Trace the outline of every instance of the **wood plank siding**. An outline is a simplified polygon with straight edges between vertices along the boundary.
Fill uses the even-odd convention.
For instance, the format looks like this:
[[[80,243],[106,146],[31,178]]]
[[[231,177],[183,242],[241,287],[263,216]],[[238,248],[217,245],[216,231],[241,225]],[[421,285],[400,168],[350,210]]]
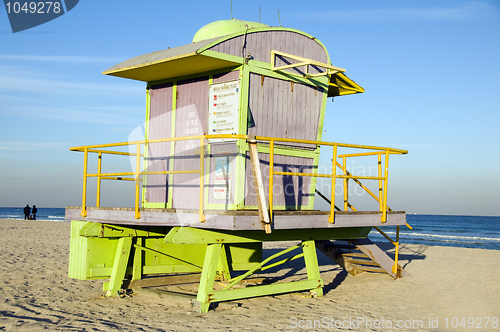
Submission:
[[[172,101],[173,83],[169,83],[153,86],[149,89],[150,99],[150,109],[148,125],[148,139],[158,139],[171,137],[172,105]],[[165,171],[169,169],[170,151],[170,141],[163,143],[159,143],[149,144],[146,158],[148,171]],[[167,175],[149,175],[144,185],[145,191],[145,198],[147,202],[163,203],[167,202]]]
[[[317,87],[300,84],[251,73],[250,75],[249,102],[248,109],[250,121],[249,122],[248,134],[262,136],[316,140],[317,137],[323,98],[323,89]]]
[[[177,82],[177,96],[175,123],[175,137],[180,137],[201,135],[207,132],[208,110],[208,104],[209,76],[199,78],[181,81]],[[190,209],[199,207],[199,174],[179,174],[173,176],[172,208],[185,208]],[[174,170],[196,170],[200,168],[199,157],[200,142],[196,140],[180,141],[175,142],[174,159]]]
[[[306,209],[309,204],[309,200],[314,197],[314,188],[311,188],[311,177],[283,176],[274,175],[273,194],[274,194],[273,205],[278,206],[284,206],[289,210],[297,210]],[[274,170],[281,172],[299,172],[310,173],[315,171],[312,158],[308,158],[280,155],[275,155],[274,160]],[[256,192],[253,187],[250,158],[247,152],[246,159],[245,198],[245,206],[257,206],[257,201]],[[265,193],[267,198],[269,194],[269,154],[265,153],[259,153],[259,158]]]
[[[211,47],[210,50],[245,58],[249,58],[253,60],[270,63],[271,59],[271,50],[275,50],[325,63],[329,63],[328,56],[323,46],[315,39],[296,32],[283,30],[272,30],[249,33],[231,38]],[[287,59],[278,57],[275,64],[279,66],[297,62]],[[288,70],[286,71],[302,74],[305,72],[303,67]],[[318,72],[317,68],[310,68],[310,73]]]

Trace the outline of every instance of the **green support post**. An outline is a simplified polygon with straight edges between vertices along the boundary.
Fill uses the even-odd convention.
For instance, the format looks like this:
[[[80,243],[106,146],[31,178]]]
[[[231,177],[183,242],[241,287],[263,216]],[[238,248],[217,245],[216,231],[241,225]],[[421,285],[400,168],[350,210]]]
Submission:
[[[141,280],[142,278],[143,256],[143,252],[144,251],[139,248],[135,247],[134,250],[133,269],[132,276],[132,280]],[[135,241],[135,245],[142,247],[144,242],[143,238],[138,237]]]
[[[315,240],[309,240],[307,241],[303,241],[303,246],[304,258],[308,279],[318,281],[320,286],[314,289],[310,289],[313,296],[322,297],[323,295],[323,282],[320,275],[317,257],[315,245]]]
[[[221,244],[208,244],[203,267],[197,296],[197,300],[200,304],[200,312],[203,313],[208,312],[211,300],[210,300],[208,294],[213,293],[213,289],[215,278],[216,273],[218,266],[220,253],[222,246]]]
[[[116,252],[109,284],[106,296],[111,297],[116,296],[121,287],[125,275],[130,253],[132,244],[133,237],[123,237],[119,239],[119,240]]]
[[[228,246],[222,245],[219,257],[218,264],[218,272],[222,281],[226,281],[230,279],[231,279],[230,271],[230,267],[229,267],[227,255],[226,250],[230,249],[229,248]]]

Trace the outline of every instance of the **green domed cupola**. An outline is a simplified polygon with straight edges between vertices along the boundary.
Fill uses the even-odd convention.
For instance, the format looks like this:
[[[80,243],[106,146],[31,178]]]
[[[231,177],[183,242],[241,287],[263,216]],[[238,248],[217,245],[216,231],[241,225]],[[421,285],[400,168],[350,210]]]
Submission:
[[[221,20],[210,23],[206,25],[199,29],[193,38],[192,42],[196,42],[228,35],[244,31],[249,29],[262,28],[266,28],[270,26],[262,23],[246,21],[239,20],[235,19],[230,20]]]

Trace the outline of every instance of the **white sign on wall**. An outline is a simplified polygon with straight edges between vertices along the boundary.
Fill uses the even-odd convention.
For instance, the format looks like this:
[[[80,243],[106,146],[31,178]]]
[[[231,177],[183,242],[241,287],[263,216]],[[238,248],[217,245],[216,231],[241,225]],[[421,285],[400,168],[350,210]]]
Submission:
[[[215,159],[214,189],[213,193],[214,199],[219,200],[223,199],[224,200],[231,198],[230,182],[231,184],[231,173],[230,175],[231,166],[230,161],[228,157],[219,157]]]
[[[240,81],[236,80],[237,81],[232,81],[210,85],[209,100],[208,135],[224,134],[238,134],[239,121]],[[230,139],[217,139],[213,141],[226,141]]]

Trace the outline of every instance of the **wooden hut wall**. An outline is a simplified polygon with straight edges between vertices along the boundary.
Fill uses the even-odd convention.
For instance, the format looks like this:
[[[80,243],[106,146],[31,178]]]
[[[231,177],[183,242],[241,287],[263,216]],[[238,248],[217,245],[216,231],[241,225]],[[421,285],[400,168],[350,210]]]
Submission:
[[[248,108],[248,114],[249,120],[248,133],[252,135],[315,140],[317,139],[324,92],[322,88],[295,83],[266,76],[250,73]],[[303,209],[312,208],[312,199],[314,188],[311,187],[311,177],[274,176],[275,196],[274,205],[286,207],[288,209]],[[279,155],[279,152],[275,151],[275,170],[289,172],[311,172],[314,164],[314,157],[304,157]],[[246,173],[245,206],[256,206],[256,200],[255,192],[252,188],[250,162],[247,155],[246,164]],[[292,147],[296,149],[294,153],[298,155],[300,151],[307,150],[311,152],[316,149],[316,145],[311,145],[292,143],[280,144],[276,143],[276,147],[283,146]],[[263,176],[268,179],[269,154],[259,153]],[[267,180],[263,180],[267,187]]]
[[[323,89],[316,87],[300,84],[251,73],[250,75],[249,94],[248,115],[250,119],[248,130],[248,134],[259,136],[263,136],[315,140],[317,139],[321,111],[323,99]]]
[[[175,122],[175,137],[180,137],[201,135],[207,132],[208,108],[209,76],[205,77],[181,81],[177,81],[177,94]],[[199,206],[199,197],[198,192],[200,179],[198,174],[179,174],[173,176],[172,208],[191,209],[197,209]],[[199,169],[199,154],[200,144],[198,140],[191,140],[187,141],[179,141],[175,142],[174,157],[174,170],[194,170]]]
[[[311,177],[283,176],[274,176],[273,206],[284,206],[288,209],[293,210],[298,210],[311,208],[310,201],[314,196],[314,190],[311,186]],[[314,171],[314,159],[301,157],[280,155],[275,155],[274,162],[274,171],[289,172],[299,172],[310,173]],[[245,198],[245,206],[257,206],[257,198],[252,181],[252,176],[250,158],[247,152],[246,161]],[[264,188],[267,198],[269,193],[269,154],[265,153],[258,153],[260,162]]]
[[[286,53],[310,59],[324,63],[329,63],[329,59],[325,48],[313,38],[304,35],[296,32],[284,30],[270,30],[250,33],[238,36],[224,41],[210,48],[210,50],[245,58],[250,54],[252,60],[270,63],[271,59],[270,56],[272,50],[280,51]],[[275,64],[279,66],[297,62],[298,61],[292,61],[278,57]],[[302,74],[304,73],[304,68],[300,67],[295,69],[289,69],[286,71]],[[309,73],[315,73],[320,71],[320,69],[312,67]]]
[[[173,83],[167,83],[153,86],[149,88],[150,102],[150,106],[148,124],[148,139],[158,139],[171,137],[172,103]],[[170,151],[171,142],[155,143],[148,146],[146,162],[148,171],[165,171],[169,169]],[[145,198],[147,202],[160,203],[167,203],[167,175],[149,175],[144,185],[145,191]]]

